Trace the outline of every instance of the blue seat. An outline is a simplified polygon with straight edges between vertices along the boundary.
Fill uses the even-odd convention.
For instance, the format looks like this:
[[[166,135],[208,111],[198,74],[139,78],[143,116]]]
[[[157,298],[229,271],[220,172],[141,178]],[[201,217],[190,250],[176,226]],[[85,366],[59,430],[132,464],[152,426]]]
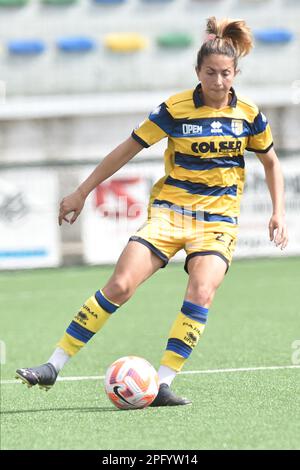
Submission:
[[[19,55],[35,55],[43,53],[45,51],[46,47],[45,43],[42,40],[38,39],[15,39],[17,40],[12,40],[8,41],[7,46],[7,48],[10,54]]]
[[[269,28],[265,29],[259,30],[254,31],[254,36],[257,41],[270,44],[279,44],[291,42],[294,38],[294,34],[288,30],[283,28]]]
[[[87,37],[83,37],[80,36],[76,37],[63,37],[59,38],[56,42],[57,48],[65,52],[86,52],[92,50],[96,48],[96,43],[94,39]]]

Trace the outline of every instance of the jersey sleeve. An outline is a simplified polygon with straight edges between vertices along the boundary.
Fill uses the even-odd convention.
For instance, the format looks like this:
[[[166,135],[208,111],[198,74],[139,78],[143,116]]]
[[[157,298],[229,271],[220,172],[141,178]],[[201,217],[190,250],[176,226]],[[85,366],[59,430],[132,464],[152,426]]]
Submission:
[[[257,153],[266,153],[272,148],[273,144],[273,139],[271,129],[266,117],[265,117],[263,113],[259,112],[256,116],[251,126],[251,134],[248,139],[246,150],[251,151]]]
[[[131,135],[134,139],[146,148],[156,143],[162,139],[170,135],[173,125],[173,118],[170,113],[168,107],[166,103],[162,103],[156,108],[151,112],[147,119],[142,122],[136,129],[134,129]]]

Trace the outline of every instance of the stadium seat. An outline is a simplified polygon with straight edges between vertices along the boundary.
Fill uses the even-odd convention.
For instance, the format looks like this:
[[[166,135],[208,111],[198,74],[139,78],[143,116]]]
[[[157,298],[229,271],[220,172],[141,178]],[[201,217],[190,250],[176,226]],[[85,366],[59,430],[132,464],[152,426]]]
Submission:
[[[0,7],[14,7],[23,6],[27,4],[28,2],[28,0],[0,0]]]
[[[87,52],[92,50],[96,48],[96,43],[94,39],[87,37],[83,37],[80,36],[76,37],[63,37],[59,38],[56,42],[57,47],[62,51],[67,52]]]
[[[254,31],[254,36],[256,40],[263,43],[274,44],[281,44],[291,42],[294,38],[294,34],[288,30],[284,28],[268,28],[266,29],[258,30]]]
[[[17,55],[35,55],[43,53],[46,48],[46,47],[43,41],[38,39],[19,39],[15,40],[10,40],[7,44],[7,48],[10,54]]]
[[[78,0],[41,0],[41,4],[42,3],[46,5],[50,5],[59,6],[69,5],[77,3]]]
[[[192,36],[188,34],[184,33],[170,33],[168,34],[164,34],[158,37],[157,39],[157,43],[160,47],[167,48],[184,48],[189,47],[192,43]]]
[[[137,33],[112,33],[105,36],[104,43],[107,48],[114,52],[120,52],[124,53],[129,52],[145,49],[148,43],[147,39],[141,35]]]

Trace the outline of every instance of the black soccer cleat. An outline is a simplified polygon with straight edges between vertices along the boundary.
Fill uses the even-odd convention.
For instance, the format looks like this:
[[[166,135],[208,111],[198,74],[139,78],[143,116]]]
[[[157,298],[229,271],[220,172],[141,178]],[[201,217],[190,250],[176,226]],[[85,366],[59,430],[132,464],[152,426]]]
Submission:
[[[31,387],[38,384],[40,389],[43,389],[47,391],[53,386],[56,381],[58,374],[54,366],[51,363],[47,363],[40,366],[31,368],[27,368],[17,369],[15,378],[20,380],[29,387]]]
[[[153,407],[167,406],[171,406],[188,405],[193,403],[189,400],[185,398],[178,397],[171,391],[169,386],[167,384],[163,383],[159,386],[159,391],[154,401],[149,405]]]

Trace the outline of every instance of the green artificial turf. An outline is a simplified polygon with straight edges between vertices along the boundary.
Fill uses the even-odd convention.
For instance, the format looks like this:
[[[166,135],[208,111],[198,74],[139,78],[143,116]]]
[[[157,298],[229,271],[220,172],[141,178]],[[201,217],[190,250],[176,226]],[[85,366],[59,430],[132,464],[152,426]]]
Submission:
[[[186,364],[184,372],[196,372],[191,374],[181,373],[174,382],[173,389],[179,395],[188,396],[193,402],[192,406],[123,411],[114,407],[104,393],[103,379],[60,381],[49,392],[6,381],[14,379],[15,368],[37,365],[46,362],[57,342],[85,299],[102,287],[113,268],[71,268],[0,273],[0,286],[1,314],[0,318],[1,340],[6,344],[6,363],[1,366],[1,449],[160,449],[299,449],[300,395],[300,368],[266,369],[272,366],[292,366],[293,342],[300,339],[299,321],[300,301],[300,258],[279,258],[234,262],[216,296],[209,313],[209,319],[204,336]],[[61,373],[61,377],[86,377],[103,376],[107,367],[117,358],[127,355],[143,356],[157,368],[166,343],[171,325],[181,307],[187,280],[181,264],[171,264],[167,269],[161,270],[140,287],[132,299],[120,309],[79,355],[72,359]],[[222,369],[261,368],[263,369],[240,371]]]

